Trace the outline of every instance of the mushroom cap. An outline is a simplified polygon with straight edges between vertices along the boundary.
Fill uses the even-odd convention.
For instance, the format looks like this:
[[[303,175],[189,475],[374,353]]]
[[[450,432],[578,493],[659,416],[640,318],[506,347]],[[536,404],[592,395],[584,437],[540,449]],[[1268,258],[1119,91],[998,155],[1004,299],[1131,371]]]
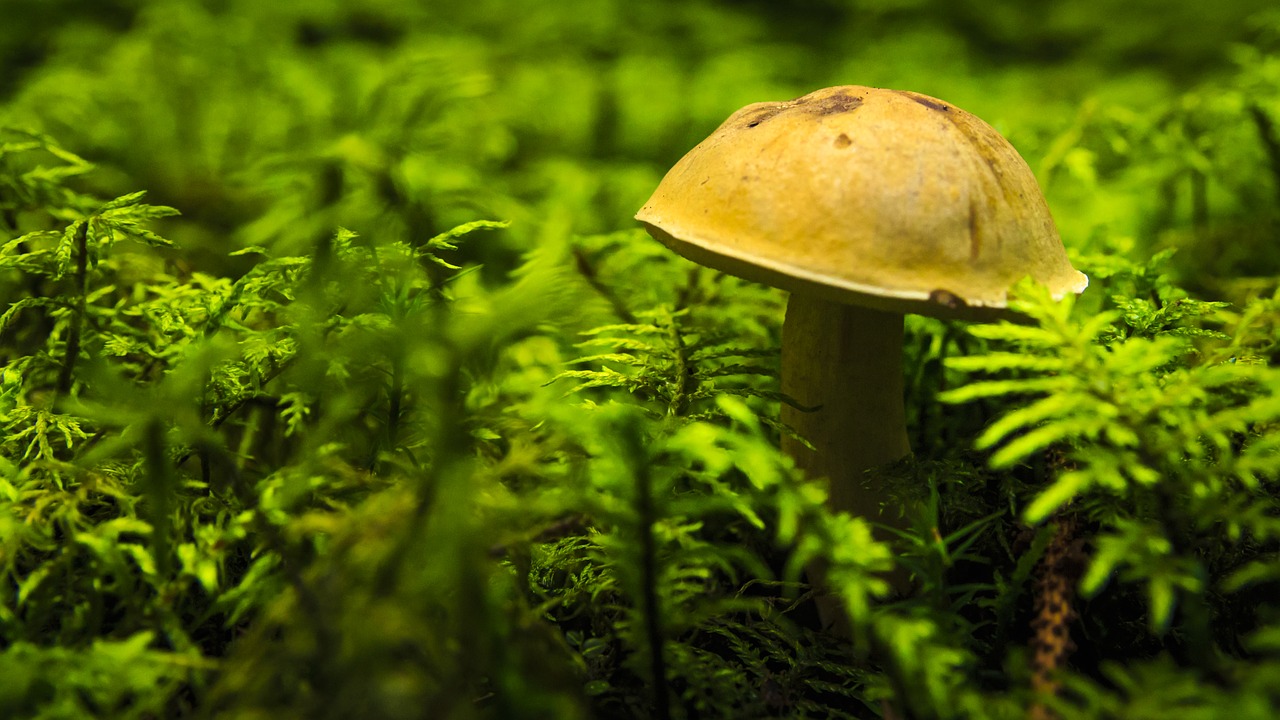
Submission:
[[[845,303],[945,317],[988,319],[1004,315],[1010,286],[1027,276],[1047,286],[1055,297],[1083,291],[1089,279],[1071,266],[1046,202],[1029,167],[1008,142],[983,120],[946,102],[916,93],[855,86],[822,89],[789,102],[757,102],[738,111],[674,165],[636,217],[654,237],[695,262],[752,280]]]

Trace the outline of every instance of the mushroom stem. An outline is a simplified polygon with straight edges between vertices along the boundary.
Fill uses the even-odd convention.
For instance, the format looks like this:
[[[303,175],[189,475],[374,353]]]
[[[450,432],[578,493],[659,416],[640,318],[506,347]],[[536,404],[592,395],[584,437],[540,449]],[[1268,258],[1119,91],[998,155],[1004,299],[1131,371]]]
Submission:
[[[810,413],[784,404],[781,419],[812,444],[816,451],[789,437],[783,438],[783,448],[810,477],[827,477],[830,481],[830,505],[876,522],[893,522],[894,517],[881,512],[884,496],[863,488],[865,470],[898,460],[911,452],[906,429],[902,369],[903,316],[793,293],[788,304],[783,333],[782,362],[782,391],[806,407],[819,407]]]
[[[866,470],[898,460],[911,453],[905,420],[902,361],[903,315],[833,302],[793,292],[788,303],[783,332],[782,357],[782,391],[807,408],[817,407],[817,411],[805,411],[783,404],[781,419],[814,446],[812,450],[793,438],[783,436],[782,448],[808,476],[829,478],[829,507],[875,522],[902,528],[904,522],[865,474]],[[905,577],[897,573],[888,578],[896,590],[904,593],[909,587]],[[825,622],[831,622],[834,606],[819,604]]]

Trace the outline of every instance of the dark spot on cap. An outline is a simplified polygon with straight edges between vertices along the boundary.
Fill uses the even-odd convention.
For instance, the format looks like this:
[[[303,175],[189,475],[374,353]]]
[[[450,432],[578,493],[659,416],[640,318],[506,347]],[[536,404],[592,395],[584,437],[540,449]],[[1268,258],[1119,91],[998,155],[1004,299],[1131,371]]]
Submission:
[[[847,134],[841,132],[835,139],[833,144],[837,148],[845,148],[851,145],[852,141]]]
[[[835,114],[854,111],[863,104],[863,97],[850,95],[844,92],[839,92],[822,98],[814,98],[806,96],[795,101],[796,105],[805,105],[807,110],[816,114],[823,115]]]
[[[966,303],[963,299],[944,289],[937,289],[929,294],[929,301],[943,305],[949,308],[956,308],[965,307]]]
[[[850,95],[843,91],[824,97],[815,97],[813,93],[785,103],[776,103],[769,107],[762,108],[744,119],[744,127],[753,129],[776,115],[794,108],[798,108],[819,115],[827,115],[848,112],[855,110],[863,104],[863,97]]]
[[[785,110],[788,105],[779,103],[771,107],[763,108],[752,115],[748,118],[745,126],[748,128],[753,128],[757,126]]]
[[[980,220],[980,213],[977,204],[976,198],[971,197],[969,207],[969,231],[970,247],[969,258],[971,262],[976,262],[981,254],[982,246],[982,232]]]
[[[902,93],[919,104],[934,110],[943,112],[947,112],[952,108],[944,103],[925,96],[912,93]]]

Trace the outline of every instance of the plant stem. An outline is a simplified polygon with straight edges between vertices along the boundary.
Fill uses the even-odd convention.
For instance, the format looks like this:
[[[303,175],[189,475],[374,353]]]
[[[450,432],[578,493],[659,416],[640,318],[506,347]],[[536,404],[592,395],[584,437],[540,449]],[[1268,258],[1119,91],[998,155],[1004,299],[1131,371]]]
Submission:
[[[402,405],[404,390],[404,382],[403,378],[404,362],[403,358],[398,352],[392,360],[392,377],[389,389],[388,414],[386,428],[388,453],[394,454],[396,450],[402,411]]]
[[[1253,120],[1266,153],[1272,173],[1278,200],[1280,200],[1280,140],[1277,136],[1275,125],[1267,113],[1260,105],[1254,103],[1249,105],[1248,110]]]
[[[668,415],[676,417],[682,417],[688,410],[689,396],[694,389],[694,381],[690,371],[684,339],[676,317],[672,316],[669,320],[669,337],[674,349],[673,357],[676,379],[673,384],[671,397],[668,409]]]
[[[75,296],[69,325],[64,358],[57,382],[57,395],[64,396],[71,391],[74,367],[80,352],[82,331],[87,299],[87,241],[89,221],[83,220],[76,233],[76,247]]]
[[[653,535],[653,528],[656,518],[652,495],[652,480],[649,463],[640,461],[637,466],[636,484],[641,566],[642,608],[646,637],[650,653],[650,672],[652,677],[656,720],[668,720],[671,716],[668,695],[660,608],[657,587],[658,583],[656,553],[656,546]]]
[[[1178,593],[1181,601],[1182,625],[1181,629],[1186,648],[1180,653],[1185,661],[1207,673],[1210,677],[1221,678],[1221,673],[1212,632],[1212,610],[1205,596],[1208,573],[1196,553],[1194,540],[1190,535],[1191,524],[1180,512],[1178,499],[1173,496],[1166,480],[1162,478],[1153,488],[1158,521],[1176,556],[1191,560],[1194,564],[1201,586],[1195,590],[1183,589]],[[1148,467],[1159,468],[1149,452],[1143,451],[1142,455]],[[1143,439],[1143,448],[1153,447],[1150,440]]]
[[[172,497],[174,482],[166,440],[164,424],[157,418],[152,418],[146,426],[144,440],[144,453],[145,471],[143,475],[146,497],[149,509],[149,520],[152,527],[152,546],[157,573],[166,581],[170,579],[170,549]]]

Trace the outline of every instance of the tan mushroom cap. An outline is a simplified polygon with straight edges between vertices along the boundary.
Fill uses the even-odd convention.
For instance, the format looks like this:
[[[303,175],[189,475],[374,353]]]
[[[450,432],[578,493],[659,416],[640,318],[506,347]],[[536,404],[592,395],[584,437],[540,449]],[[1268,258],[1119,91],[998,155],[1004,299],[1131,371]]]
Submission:
[[[837,301],[902,312],[980,319],[1001,314],[1010,286],[1027,275],[1048,286],[1055,296],[1082,292],[1089,280],[1069,262],[1045,200],[1028,165],[1005,139],[979,118],[945,102],[921,94],[857,86],[822,89],[792,101],[756,103],[740,109],[669,171],[637,217],[652,235],[691,260],[744,278]]]

